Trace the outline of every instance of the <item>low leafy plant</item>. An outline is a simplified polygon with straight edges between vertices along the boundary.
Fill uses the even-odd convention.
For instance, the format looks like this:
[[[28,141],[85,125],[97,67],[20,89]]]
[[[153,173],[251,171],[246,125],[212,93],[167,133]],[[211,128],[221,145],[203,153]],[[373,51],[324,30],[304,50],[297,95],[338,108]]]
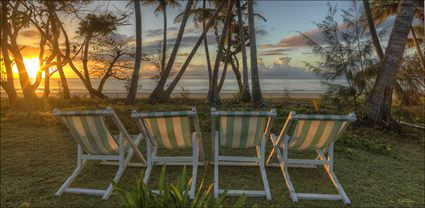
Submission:
[[[149,186],[143,182],[143,177],[139,177],[134,185],[134,186],[126,188],[114,184],[115,193],[119,196],[123,207],[133,208],[150,207],[188,207],[192,208],[197,207],[224,207],[224,201],[226,197],[226,192],[221,195],[217,198],[213,198],[211,192],[214,184],[209,185],[204,191],[204,180],[205,176],[203,177],[193,200],[189,200],[189,194],[191,182],[191,179],[187,180],[187,172],[185,166],[182,173],[177,179],[176,184],[166,183],[165,180],[165,174],[166,166],[163,166],[160,176],[158,192],[153,192]],[[242,195],[233,206],[236,208],[243,207],[247,196]]]

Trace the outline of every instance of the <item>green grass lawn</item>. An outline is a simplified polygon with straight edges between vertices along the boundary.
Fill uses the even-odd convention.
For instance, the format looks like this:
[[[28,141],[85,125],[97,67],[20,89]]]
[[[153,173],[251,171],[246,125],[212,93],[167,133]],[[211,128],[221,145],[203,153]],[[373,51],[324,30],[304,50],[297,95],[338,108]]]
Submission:
[[[177,99],[168,104],[150,105],[141,100],[134,106],[125,106],[122,100],[91,100],[75,98],[69,101],[52,99],[47,103],[40,102],[28,103],[21,102],[10,108],[5,99],[1,99],[1,207],[116,207],[120,205],[119,197],[113,196],[106,202],[95,196],[68,194],[56,198],[54,194],[67,177],[72,173],[76,164],[76,145],[70,133],[60,121],[51,115],[52,108],[69,109],[97,109],[112,106],[131,133],[137,133],[136,123],[130,119],[130,110],[152,111],[189,110],[192,105],[197,106],[203,136],[206,159],[211,161],[210,118],[210,108],[204,100],[187,100]],[[366,125],[360,121],[353,124],[337,142],[335,148],[335,171],[354,207],[370,207],[383,206],[388,207],[411,206],[424,207],[424,132],[407,126],[389,130],[383,127]],[[247,206],[257,205],[259,207],[273,206],[320,207],[339,207],[344,205],[339,201],[301,201],[296,204],[292,203],[282,174],[279,168],[268,168],[267,173],[273,199],[270,203],[264,198],[247,198]],[[316,169],[289,169],[296,191],[305,192],[336,193],[323,168]],[[243,189],[262,189],[262,184],[259,169],[255,167],[222,167],[220,171],[220,186]],[[94,162],[90,162],[71,186],[105,189],[118,168],[111,166],[103,166]],[[272,107],[277,108],[278,116],[273,125],[272,132],[278,133],[289,111],[293,110],[299,113],[313,113],[314,111],[310,100],[293,100],[275,99],[268,101],[267,109]],[[145,170],[141,168],[128,168],[120,181],[120,185],[130,185]],[[220,109],[233,110],[251,110],[247,105],[229,99],[224,101]],[[167,167],[167,181],[173,181],[181,173],[182,167]],[[333,109],[328,105],[322,104],[321,113],[345,114],[349,112],[339,109]],[[149,184],[153,186],[157,184],[161,167],[153,170]],[[163,154],[172,155],[190,154],[191,150],[183,151],[164,151]],[[207,166],[206,183],[212,183],[213,174],[211,166]],[[255,150],[250,151],[233,151],[245,155],[255,155]],[[236,197],[229,197],[226,202],[229,206],[236,201]],[[204,167],[200,167],[198,175],[203,176]],[[272,149],[269,142],[267,153]],[[143,143],[140,148],[145,152]]]

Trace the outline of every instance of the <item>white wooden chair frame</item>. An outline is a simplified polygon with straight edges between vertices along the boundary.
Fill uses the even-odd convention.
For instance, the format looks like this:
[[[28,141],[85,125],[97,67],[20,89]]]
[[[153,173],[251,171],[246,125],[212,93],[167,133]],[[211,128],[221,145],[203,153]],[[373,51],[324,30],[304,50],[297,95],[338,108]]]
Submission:
[[[116,184],[119,181],[134,153],[141,160],[143,164],[146,164],[146,160],[138,148],[138,146],[143,138],[141,134],[132,137],[127,131],[118,117],[111,107],[109,107],[105,110],[81,111],[61,111],[57,109],[53,109],[53,115],[62,117],[65,116],[85,116],[89,115],[108,116],[112,116],[113,121],[120,131],[118,142],[118,155],[94,155],[85,153],[79,143],[77,146],[77,167],[68,179],[63,184],[55,194],[57,196],[61,196],[64,192],[71,193],[80,194],[97,195],[102,196],[102,200],[106,200],[111,196],[113,189],[112,183],[109,184],[108,188],[104,190],[83,188],[69,188],[70,184],[75,180],[78,175],[85,166],[89,160],[110,161],[117,161],[118,166],[118,170],[113,180]],[[130,145],[126,153],[125,148],[125,140]]]
[[[291,137],[287,135],[289,126],[295,121],[306,118],[306,115],[298,115],[294,112],[290,112],[288,119],[287,119],[279,136],[272,134],[269,136],[273,144],[273,148],[267,160],[267,166],[272,167],[280,167],[286,182],[286,184],[289,190],[291,199],[294,202],[298,202],[299,199],[316,200],[342,200],[347,205],[351,203],[341,184],[339,182],[334,172],[334,168],[333,164],[334,160],[334,142],[331,142],[327,148],[321,149],[316,149],[317,156],[314,160],[308,159],[289,159],[288,156],[289,148],[287,148]],[[334,186],[337,190],[338,194],[327,194],[305,193],[296,193],[288,172],[288,167],[307,168],[317,168],[318,165],[322,165],[327,173]],[[349,116],[340,116],[345,118],[347,122],[354,122],[356,119],[355,113],[351,113]],[[279,163],[272,163],[271,161],[274,155],[277,155]]]
[[[258,166],[262,177],[262,181],[264,186],[264,190],[242,190],[232,189],[227,191],[227,196],[239,196],[245,194],[246,196],[259,197],[263,197],[265,196],[268,201],[272,199],[266,172],[265,155],[265,149],[267,138],[270,133],[271,128],[273,120],[276,115],[275,109],[273,109],[267,113],[269,118],[267,122],[267,125],[259,146],[256,146],[257,157],[224,156],[219,155],[219,147],[220,135],[219,131],[215,130],[216,119],[217,119],[221,116],[226,114],[226,112],[216,111],[216,109],[212,107],[211,112],[212,124],[211,122],[212,141],[213,145],[212,146],[214,162],[213,161],[214,169],[214,198],[217,198],[218,196],[226,191],[225,189],[219,189],[219,166]]]
[[[152,137],[147,130],[147,126],[143,119],[143,118],[156,117],[151,115],[148,113],[139,113],[133,109],[131,117],[136,120],[139,128],[142,133],[147,136],[146,142],[147,152],[147,166],[143,180],[144,183],[147,184],[153,168],[156,165],[187,166],[192,166],[192,176],[190,192],[190,199],[194,199],[196,188],[198,166],[203,165],[205,161],[202,142],[201,134],[196,108],[192,106],[192,111],[178,112],[166,112],[169,113],[175,113],[181,116],[188,116],[194,120],[195,132],[192,132],[192,156],[168,157],[157,157],[158,150],[158,146],[155,146],[153,142],[151,142]],[[158,190],[151,190],[154,192],[158,192]],[[199,162],[199,156],[200,158],[202,162]]]

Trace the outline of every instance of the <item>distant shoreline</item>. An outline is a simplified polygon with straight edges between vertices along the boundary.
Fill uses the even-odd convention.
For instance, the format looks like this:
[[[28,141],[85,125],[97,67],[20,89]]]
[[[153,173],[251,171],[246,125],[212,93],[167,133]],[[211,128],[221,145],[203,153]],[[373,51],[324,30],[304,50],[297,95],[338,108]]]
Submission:
[[[323,92],[304,92],[306,93],[300,92],[290,92],[268,91],[262,91],[264,98],[285,98],[308,99],[316,99],[325,94]],[[127,94],[126,92],[103,92],[108,98],[117,99],[121,99],[126,98]],[[208,92],[195,92],[189,91],[188,98],[206,98]],[[232,98],[237,94],[234,92],[227,92],[225,91],[220,93],[220,98]],[[90,95],[86,92],[71,92],[71,96],[83,97],[87,97]],[[137,92],[137,98],[146,98],[149,96],[150,92]],[[182,97],[182,92],[178,91],[172,93],[171,97],[176,97],[174,98]],[[0,97],[7,97],[7,96],[4,90],[1,90]],[[57,97],[59,92],[51,92],[50,95],[52,97]],[[38,90],[37,95],[42,97],[43,92]],[[18,92],[18,96],[22,96],[22,92]]]

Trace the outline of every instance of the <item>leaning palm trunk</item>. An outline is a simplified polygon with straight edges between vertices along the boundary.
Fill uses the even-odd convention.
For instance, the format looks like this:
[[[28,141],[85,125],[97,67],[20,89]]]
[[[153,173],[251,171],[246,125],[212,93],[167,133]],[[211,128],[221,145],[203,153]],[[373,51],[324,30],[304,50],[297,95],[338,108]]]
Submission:
[[[169,77],[176,58],[179,47],[182,39],[189,15],[189,11],[192,6],[193,2],[192,0],[187,3],[184,14],[176,40],[175,44],[171,53],[169,59],[165,68],[160,75],[160,78],[157,85],[151,93],[148,99],[150,103],[155,103],[164,101],[168,100],[169,96],[170,95],[165,95],[164,91],[164,87],[168,78]]]
[[[384,54],[378,37],[373,19],[372,13],[370,7],[369,0],[363,0],[363,3],[367,20],[368,25],[371,36],[372,43],[375,49],[379,62],[382,62],[384,59]],[[395,81],[394,84],[394,93],[399,100],[403,99],[403,89],[401,86],[399,82]]]
[[[422,51],[417,39],[416,34],[416,33],[413,27],[411,25],[410,29],[412,34],[412,36],[416,49],[417,53],[421,62],[421,65],[424,71],[425,71],[425,61],[423,56]]]
[[[373,19],[372,13],[370,7],[369,0],[363,0],[363,4],[366,16],[369,29],[371,37],[372,42],[378,57],[380,61],[382,61],[384,57],[383,51],[378,37]]]
[[[242,80],[241,79],[241,75],[239,69],[239,63],[237,58],[233,53],[230,59],[230,63],[233,71],[235,75],[235,78],[237,82],[239,91],[239,94],[242,94],[243,88]]]
[[[240,1],[236,2],[238,18],[239,25],[239,29],[241,46],[242,57],[243,77],[243,86],[241,96],[242,101],[247,102],[251,101],[251,96],[249,87],[248,76],[247,56],[245,42],[245,31],[243,23]]]
[[[135,12],[136,24],[136,52],[135,63],[129,90],[126,101],[127,104],[134,104],[136,100],[137,89],[138,87],[138,83],[140,71],[142,54],[142,41],[141,37],[142,33],[141,16],[140,1],[138,0],[133,0]]]
[[[166,5],[163,9],[163,27],[164,32],[163,33],[163,37],[162,50],[161,65],[160,74],[162,74],[165,68],[166,55],[167,45],[167,12],[166,7],[167,9]]]
[[[226,55],[224,63],[224,66],[222,74],[220,81],[218,85],[218,88],[216,93],[219,94],[221,91],[222,87],[223,87],[226,76],[227,71],[228,67],[229,61],[231,57],[230,51],[231,47],[231,34],[229,29],[229,31],[227,41],[227,45],[225,53]]]
[[[253,0],[248,0],[248,14],[249,24],[250,44],[251,66],[251,71],[252,93],[252,104],[256,107],[260,107],[264,105],[264,102],[260,86],[258,69],[257,56],[256,41],[255,32],[254,19],[253,4]]]
[[[209,52],[208,42],[207,38],[207,34],[205,33],[204,37],[204,41],[205,53],[207,65],[208,75],[208,81],[209,87],[211,83],[212,73],[211,62]],[[204,14],[202,22],[203,30],[206,30],[206,21],[205,14]],[[206,5],[206,0],[203,0],[203,9],[205,13]],[[210,93],[210,89],[208,89],[208,91],[207,95],[211,94]]]
[[[232,0],[231,2],[230,0],[226,13],[225,20],[219,42],[217,52],[215,63],[213,71],[212,82],[210,86],[211,91],[209,99],[210,104],[214,105],[218,105],[220,102],[219,89],[217,85],[218,79],[218,74],[220,66],[221,61],[223,57],[224,46],[228,30],[230,25],[231,15],[233,4]]]
[[[164,101],[168,100],[169,97],[186,70],[195,54],[196,53],[204,38],[203,38],[214,23],[219,14],[220,10],[223,8],[225,1],[221,1],[220,5],[218,6],[216,11],[212,16],[207,25],[205,30],[204,30],[195,44],[195,45],[191,52],[183,64],[180,70],[169,86],[165,91],[162,96],[162,100]]]
[[[415,14],[417,1],[412,1],[406,0],[401,2],[400,3],[400,9],[394,23],[385,53],[384,60],[382,64],[382,69],[378,75],[372,90],[367,100],[370,110],[369,117],[376,121],[382,120],[388,122],[391,120],[391,109],[393,86],[395,78],[401,64],[402,59],[410,28],[411,23]]]

